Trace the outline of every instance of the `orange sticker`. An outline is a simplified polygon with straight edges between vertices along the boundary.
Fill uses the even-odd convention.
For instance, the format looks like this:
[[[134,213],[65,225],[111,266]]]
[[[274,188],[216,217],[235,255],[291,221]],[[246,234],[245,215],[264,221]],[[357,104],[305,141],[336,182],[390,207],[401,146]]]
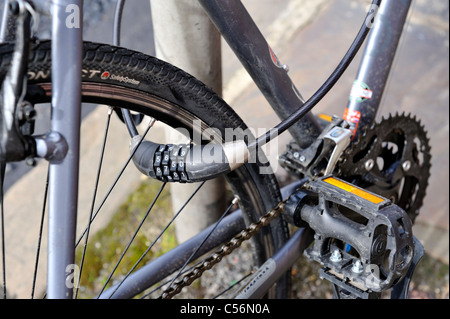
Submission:
[[[348,108],[346,108],[344,114],[343,118],[350,124],[350,129],[353,133],[353,137],[354,136],[358,126],[359,122],[361,118],[361,114],[360,112],[355,110],[351,110]]]

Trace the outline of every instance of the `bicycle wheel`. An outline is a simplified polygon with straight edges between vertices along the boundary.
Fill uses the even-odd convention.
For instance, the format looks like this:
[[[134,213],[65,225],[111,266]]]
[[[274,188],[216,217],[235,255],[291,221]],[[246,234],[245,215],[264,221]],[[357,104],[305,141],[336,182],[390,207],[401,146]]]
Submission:
[[[193,135],[194,123],[201,121],[206,128],[213,128],[224,136],[227,128],[246,130],[245,125],[235,112],[219,97],[203,84],[178,68],[152,57],[125,49],[102,44],[84,43],[82,91],[82,102],[124,108],[149,116],[173,128],[183,128]],[[267,168],[268,163],[259,156],[254,162],[243,166],[226,176],[230,191],[240,198],[239,205],[246,224],[256,220],[278,204],[281,198],[276,180],[273,174],[261,174],[260,167]],[[26,99],[32,104],[49,103],[51,98],[51,41],[44,41],[35,45],[31,53],[28,72],[29,78],[29,85]],[[251,252],[253,265],[248,267],[249,271],[260,265],[284,244],[288,237],[288,229],[282,218],[278,218],[251,240]],[[289,274],[284,274],[269,293],[269,297],[285,298],[289,296],[290,278]],[[9,44],[0,45],[0,79],[4,78],[11,60],[13,46]],[[228,284],[224,284],[215,294],[226,288]],[[202,293],[187,296],[203,297]],[[104,263],[114,263],[114,261],[100,261]],[[226,280],[237,282],[239,278]],[[126,253],[124,259],[128,258]]]

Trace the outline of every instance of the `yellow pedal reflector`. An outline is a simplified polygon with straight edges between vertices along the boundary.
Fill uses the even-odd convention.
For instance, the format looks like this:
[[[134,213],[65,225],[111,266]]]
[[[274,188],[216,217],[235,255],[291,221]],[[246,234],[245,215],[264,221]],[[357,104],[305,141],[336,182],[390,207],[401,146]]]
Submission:
[[[338,179],[331,177],[327,178],[326,177],[323,181],[327,183],[337,187],[343,190],[351,193],[357,196],[367,200],[373,203],[378,204],[384,201],[386,201],[386,199],[375,195],[364,190],[353,185]]]

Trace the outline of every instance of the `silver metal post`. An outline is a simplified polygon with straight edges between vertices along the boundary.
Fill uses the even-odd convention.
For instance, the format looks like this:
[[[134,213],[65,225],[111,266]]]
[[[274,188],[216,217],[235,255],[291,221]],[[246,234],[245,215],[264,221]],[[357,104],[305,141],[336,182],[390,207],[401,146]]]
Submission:
[[[67,142],[69,150],[63,161],[59,163],[51,163],[50,170],[49,214],[48,259],[48,283],[47,298],[72,298],[73,290],[73,284],[70,278],[76,278],[73,273],[76,269],[74,262],[74,256],[76,221],[78,193],[79,144],[81,97],[82,28],[82,18],[83,0],[53,0],[52,5],[52,62],[52,131],[60,134]]]
[[[219,96],[222,91],[221,46],[221,39],[220,35],[200,5],[196,1],[188,0],[150,0],[155,38],[155,47],[157,57],[173,64],[191,74],[213,89]],[[225,199],[225,183],[223,177],[207,182],[200,192],[194,197],[175,222],[177,239],[181,242],[191,237],[217,220],[226,207]],[[179,185],[175,183],[171,185],[172,204],[175,212],[182,207],[188,197],[194,192],[198,185]],[[186,142],[186,137],[173,130],[166,130],[166,137],[169,143],[180,143]]]

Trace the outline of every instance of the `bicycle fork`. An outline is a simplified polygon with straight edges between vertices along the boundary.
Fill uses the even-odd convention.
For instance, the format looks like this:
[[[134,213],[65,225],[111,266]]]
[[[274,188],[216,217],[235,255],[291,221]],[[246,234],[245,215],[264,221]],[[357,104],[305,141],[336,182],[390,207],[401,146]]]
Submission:
[[[15,46],[11,67],[2,84],[0,123],[1,136],[0,145],[0,159],[3,168],[5,163],[37,157],[45,158],[50,162],[49,175],[49,185],[48,276],[47,298],[72,298],[74,286],[71,279],[74,275],[75,238],[78,195],[78,185],[81,97],[82,34],[83,0],[53,0],[49,8],[52,16],[52,81],[51,126],[50,132],[46,135],[33,137],[33,108],[24,101],[27,85],[26,73],[31,36],[31,16],[37,11],[46,8],[47,2],[38,0],[33,2],[20,0],[5,3],[5,12],[9,11],[11,18],[15,20]],[[2,26],[2,39],[5,32],[4,26]]]
[[[69,151],[62,162],[50,164],[49,216],[48,259],[48,298],[72,298],[73,290],[73,283],[68,279],[74,270],[74,257],[78,191],[79,149],[80,134],[81,92],[82,35],[83,0],[54,0],[52,4],[52,37],[53,41],[52,50],[52,106],[51,130],[62,135],[67,143]]]

